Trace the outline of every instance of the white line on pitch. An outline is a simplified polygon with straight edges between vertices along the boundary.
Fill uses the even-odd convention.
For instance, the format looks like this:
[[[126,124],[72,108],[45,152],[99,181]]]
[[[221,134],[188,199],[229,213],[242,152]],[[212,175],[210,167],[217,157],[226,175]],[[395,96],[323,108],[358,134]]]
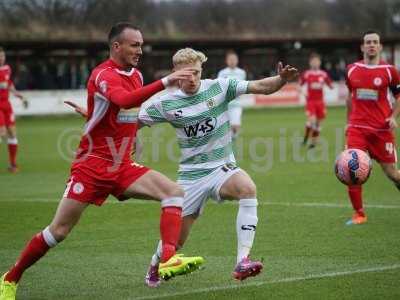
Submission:
[[[272,202],[268,201],[266,202],[259,202],[259,206],[276,206],[299,207],[314,207],[337,208],[350,208],[350,204],[341,203],[315,202],[298,202],[300,203],[292,202]],[[365,208],[388,209],[400,209],[400,205],[370,204],[365,204]],[[158,203],[154,201],[136,200],[128,200],[123,203],[126,204],[149,205],[155,205]],[[16,203],[21,202],[42,202],[46,203],[50,202],[57,202],[59,200],[42,198],[38,199],[32,198],[34,199],[15,200]],[[225,201],[223,205],[237,205],[237,201]],[[119,202],[115,201],[107,201],[106,204],[120,204]],[[214,204],[211,200],[210,202]]]
[[[335,272],[331,272],[319,274],[314,274],[306,276],[292,277],[286,278],[270,281],[254,282],[248,283],[242,283],[235,285],[217,286],[208,288],[194,289],[190,291],[156,295],[152,296],[148,296],[133,298],[130,300],[145,300],[166,298],[170,297],[185,296],[189,295],[221,291],[227,290],[261,286],[271,284],[288,283],[304,281],[308,280],[330,278],[350,275],[364,273],[381,272],[391,270],[400,269],[400,264],[396,264],[389,266],[383,266],[366,268],[364,269]]]
[[[304,207],[317,207],[338,208],[349,208],[350,206],[349,204],[333,203],[326,203],[310,202],[298,203],[294,202],[290,203],[286,202],[265,202],[261,203],[258,203],[262,205],[285,206]],[[371,208],[392,209],[400,209],[400,205],[395,205],[373,204],[365,204],[366,209],[367,208]]]

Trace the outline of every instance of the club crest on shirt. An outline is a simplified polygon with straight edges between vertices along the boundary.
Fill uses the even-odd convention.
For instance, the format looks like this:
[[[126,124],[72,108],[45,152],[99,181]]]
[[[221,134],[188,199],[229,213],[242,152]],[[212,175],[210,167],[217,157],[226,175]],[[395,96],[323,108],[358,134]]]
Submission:
[[[99,85],[100,91],[104,94],[106,93],[107,89],[107,82],[105,81],[101,81]]]
[[[381,86],[382,83],[382,79],[380,77],[376,77],[373,82],[375,86]]]
[[[213,99],[209,99],[208,101],[207,99],[207,105],[209,109],[210,107],[210,109],[214,107],[215,105],[214,100]]]
[[[78,182],[74,184],[73,187],[73,192],[76,194],[80,194],[84,191],[84,187],[82,183]]]

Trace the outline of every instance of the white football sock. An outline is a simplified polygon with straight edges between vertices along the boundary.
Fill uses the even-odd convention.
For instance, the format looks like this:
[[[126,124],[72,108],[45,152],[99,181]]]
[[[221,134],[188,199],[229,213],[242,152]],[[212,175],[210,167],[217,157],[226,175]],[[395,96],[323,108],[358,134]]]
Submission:
[[[16,138],[8,138],[7,141],[8,144],[17,145],[18,143],[18,139]]]
[[[237,234],[238,247],[237,256],[237,262],[240,262],[243,258],[248,256],[252,247],[255,235],[256,228],[258,220],[257,215],[257,199],[240,199],[239,202],[239,208],[237,216],[237,220],[236,224]]]
[[[156,251],[152,257],[151,261],[151,265],[154,266],[158,265],[160,263],[162,248],[162,241],[160,240],[157,246],[157,247]]]
[[[47,245],[52,248],[53,247],[55,247],[58,243],[57,241],[52,234],[49,229],[49,226],[42,231],[43,237]]]

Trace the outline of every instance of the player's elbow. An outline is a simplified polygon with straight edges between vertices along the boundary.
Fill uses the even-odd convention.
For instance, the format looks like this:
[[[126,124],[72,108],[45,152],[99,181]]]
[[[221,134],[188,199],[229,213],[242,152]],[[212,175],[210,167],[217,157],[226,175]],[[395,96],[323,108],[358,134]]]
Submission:
[[[128,97],[124,97],[124,98],[117,99],[114,101],[112,101],[120,107],[120,108],[125,109],[131,109],[140,105],[137,101],[134,101],[134,99]]]

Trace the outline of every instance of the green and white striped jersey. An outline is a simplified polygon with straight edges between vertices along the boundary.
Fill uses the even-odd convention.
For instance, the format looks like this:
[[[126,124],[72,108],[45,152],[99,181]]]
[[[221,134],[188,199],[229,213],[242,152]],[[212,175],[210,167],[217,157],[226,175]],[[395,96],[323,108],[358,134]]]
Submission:
[[[234,68],[231,68],[227,67],[219,71],[217,77],[220,78],[233,79],[242,80],[246,80],[246,71],[238,67]],[[229,106],[232,107],[241,107],[241,104],[239,99],[234,99],[234,100],[230,102]]]
[[[161,93],[146,101],[141,107],[138,118],[141,123],[150,126],[157,123],[168,122],[175,128],[179,147],[181,153],[179,170],[178,174],[179,180],[191,180],[200,178],[209,174],[217,168],[227,163],[235,163],[232,147],[232,140],[228,112],[228,105],[230,101],[247,92],[248,82],[234,79],[221,79],[209,80],[201,80],[200,88],[195,95],[189,95],[178,89]]]

